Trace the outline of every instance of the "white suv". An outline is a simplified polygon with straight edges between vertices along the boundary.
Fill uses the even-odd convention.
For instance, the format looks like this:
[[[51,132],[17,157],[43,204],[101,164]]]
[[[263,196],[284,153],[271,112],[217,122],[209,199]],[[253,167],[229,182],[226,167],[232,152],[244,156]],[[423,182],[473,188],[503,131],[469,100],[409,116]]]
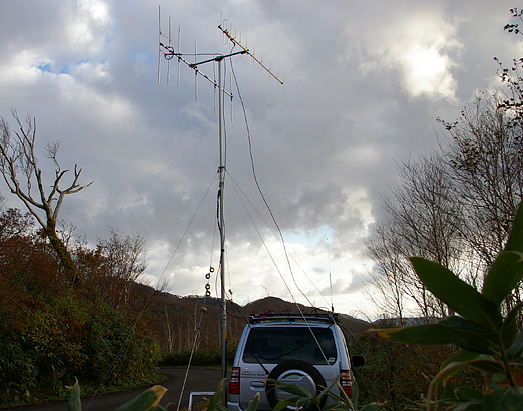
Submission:
[[[347,395],[351,396],[353,378],[352,366],[364,365],[365,361],[364,356],[355,356],[351,359],[344,335],[338,324],[337,316],[328,314],[317,314],[313,315],[251,315],[249,323],[244,328],[235,356],[229,385],[227,409],[235,411],[241,411],[246,409],[250,400],[258,393],[261,394],[257,410],[271,410],[280,401],[292,397],[267,380],[277,380],[299,384],[314,395],[319,394],[323,388],[329,385],[333,379],[339,376],[339,383]]]

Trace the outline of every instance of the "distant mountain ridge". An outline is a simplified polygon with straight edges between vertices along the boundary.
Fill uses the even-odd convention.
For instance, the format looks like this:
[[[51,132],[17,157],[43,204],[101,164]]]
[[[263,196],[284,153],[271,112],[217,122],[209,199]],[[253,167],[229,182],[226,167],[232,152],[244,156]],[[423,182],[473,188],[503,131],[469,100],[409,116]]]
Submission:
[[[150,308],[152,316],[152,328],[160,344],[162,352],[182,351],[191,348],[198,329],[198,346],[204,349],[208,349],[219,346],[221,306],[220,299],[200,296],[179,296],[163,291],[154,298]],[[227,301],[228,340],[232,345],[239,340],[241,333],[251,314],[296,314],[327,313],[327,311],[285,301],[281,298],[268,296],[241,306],[231,301]],[[341,326],[347,335],[353,335],[370,328],[370,323],[345,314],[339,314]]]

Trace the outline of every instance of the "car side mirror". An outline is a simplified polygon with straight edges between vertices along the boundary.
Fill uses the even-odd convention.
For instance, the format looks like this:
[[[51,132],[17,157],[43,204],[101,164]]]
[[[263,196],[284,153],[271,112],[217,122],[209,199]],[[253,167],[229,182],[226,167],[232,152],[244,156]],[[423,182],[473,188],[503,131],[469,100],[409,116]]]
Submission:
[[[365,365],[366,361],[365,356],[361,355],[353,355],[351,359],[353,368],[354,367],[359,367]]]

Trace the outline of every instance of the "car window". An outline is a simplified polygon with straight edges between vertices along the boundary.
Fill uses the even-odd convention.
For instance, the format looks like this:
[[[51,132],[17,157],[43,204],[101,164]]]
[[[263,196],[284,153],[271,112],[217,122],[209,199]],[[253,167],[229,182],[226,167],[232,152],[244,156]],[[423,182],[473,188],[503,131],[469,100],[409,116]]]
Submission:
[[[286,327],[259,327],[251,329],[248,337],[242,358],[245,363],[279,363],[285,360],[298,359],[309,363],[318,365],[325,364],[334,364],[337,359],[337,351],[333,333],[330,328]],[[318,346],[317,341],[321,347],[321,351]]]

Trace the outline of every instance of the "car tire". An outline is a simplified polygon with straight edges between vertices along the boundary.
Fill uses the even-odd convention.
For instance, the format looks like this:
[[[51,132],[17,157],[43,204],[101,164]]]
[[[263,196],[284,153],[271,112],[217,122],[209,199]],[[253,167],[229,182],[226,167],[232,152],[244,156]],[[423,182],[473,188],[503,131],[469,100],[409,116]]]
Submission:
[[[278,397],[278,392],[277,388],[272,380],[279,380],[288,382],[292,381],[286,381],[286,376],[293,375],[303,379],[308,382],[314,384],[316,396],[325,388],[326,384],[325,380],[319,371],[312,365],[304,361],[298,360],[286,360],[275,366],[269,374],[265,389],[267,400],[272,409],[282,399]],[[311,404],[302,411],[309,411],[317,408]],[[328,396],[325,396],[320,403],[320,408],[323,408]]]

